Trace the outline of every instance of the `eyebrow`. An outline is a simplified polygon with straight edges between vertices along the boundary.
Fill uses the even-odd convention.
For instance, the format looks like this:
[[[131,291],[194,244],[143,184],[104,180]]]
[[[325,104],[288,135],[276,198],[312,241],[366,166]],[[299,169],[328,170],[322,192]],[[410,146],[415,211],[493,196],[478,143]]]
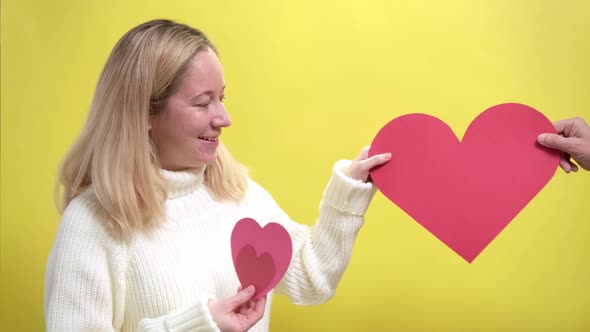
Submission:
[[[204,95],[212,95],[214,91],[208,90],[194,96],[190,98],[190,101],[193,102],[200,97]],[[223,93],[226,87],[226,85],[225,84],[221,90]]]

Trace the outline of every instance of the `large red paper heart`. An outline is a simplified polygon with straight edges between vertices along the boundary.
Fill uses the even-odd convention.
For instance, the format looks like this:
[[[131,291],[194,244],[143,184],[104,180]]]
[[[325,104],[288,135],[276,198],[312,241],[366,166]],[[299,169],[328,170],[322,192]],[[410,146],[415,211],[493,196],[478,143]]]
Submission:
[[[289,233],[279,223],[269,223],[262,229],[254,219],[248,218],[244,218],[236,223],[232,232],[231,241],[232,256],[235,269],[241,284],[244,288],[254,284],[256,290],[253,299],[256,300],[267,294],[281,279],[285,273],[290,263],[292,256],[292,242]]]
[[[371,145],[369,156],[390,151],[393,155],[388,163],[371,171],[371,177],[378,188],[383,194],[444,243],[467,261],[471,263],[549,181],[555,173],[560,159],[560,153],[542,147],[535,142],[539,133],[556,133],[553,125],[543,114],[528,106],[515,103],[508,103],[494,106],[481,113],[470,125],[460,142],[449,126],[435,117],[424,114],[407,114],[394,119],[379,131]]]

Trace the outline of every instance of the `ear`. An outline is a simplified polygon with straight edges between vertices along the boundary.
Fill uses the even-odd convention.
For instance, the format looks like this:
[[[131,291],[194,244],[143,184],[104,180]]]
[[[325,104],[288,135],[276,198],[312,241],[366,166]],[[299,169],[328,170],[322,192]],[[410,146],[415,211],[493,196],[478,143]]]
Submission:
[[[156,120],[156,115],[150,113],[148,116],[148,131],[151,131],[154,125],[154,123]]]
[[[148,131],[150,131],[157,125],[156,122],[158,119],[158,113],[159,115],[158,109],[158,105],[154,105],[150,100],[150,103],[148,115]]]

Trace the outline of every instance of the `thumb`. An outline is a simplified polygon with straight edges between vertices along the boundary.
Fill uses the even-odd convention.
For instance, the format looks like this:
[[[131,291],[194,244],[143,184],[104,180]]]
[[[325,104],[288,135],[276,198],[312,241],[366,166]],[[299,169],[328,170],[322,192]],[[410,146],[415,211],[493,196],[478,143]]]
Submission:
[[[255,287],[251,285],[246,288],[240,291],[235,295],[229,298],[229,301],[228,306],[229,304],[231,310],[237,308],[251,300],[255,292]]]
[[[538,143],[546,147],[560,150],[565,152],[570,153],[571,148],[574,148],[570,138],[566,138],[562,136],[555,134],[540,134],[537,139]]]

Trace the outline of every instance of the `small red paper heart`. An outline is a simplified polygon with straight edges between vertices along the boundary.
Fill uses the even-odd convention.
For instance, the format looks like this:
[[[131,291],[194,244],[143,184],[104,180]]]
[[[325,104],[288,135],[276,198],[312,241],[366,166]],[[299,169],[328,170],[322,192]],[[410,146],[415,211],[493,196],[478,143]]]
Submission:
[[[541,147],[535,140],[540,133],[556,133],[553,125],[543,114],[528,106],[515,103],[495,105],[482,113],[470,124],[461,142],[449,126],[437,118],[424,114],[407,114],[394,119],[380,130],[371,145],[369,156],[391,151],[392,157],[388,163],[371,171],[371,177],[378,188],[383,194],[444,243],[467,261],[472,262],[550,180],[554,175],[560,160],[560,152]]]
[[[255,249],[251,245],[247,245],[241,249],[238,254],[235,261],[235,265],[239,280],[243,286],[253,285],[256,290],[263,290],[270,284],[275,275],[275,270],[274,261],[270,254],[264,253],[258,256]]]
[[[277,223],[269,223],[262,229],[254,219],[248,218],[244,218],[236,223],[232,232],[231,241],[232,256],[235,269],[241,284],[245,288],[251,285],[255,285],[255,293],[252,300],[256,300],[267,294],[281,279],[286,272],[291,260],[292,254],[292,242],[289,234],[284,227]]]

